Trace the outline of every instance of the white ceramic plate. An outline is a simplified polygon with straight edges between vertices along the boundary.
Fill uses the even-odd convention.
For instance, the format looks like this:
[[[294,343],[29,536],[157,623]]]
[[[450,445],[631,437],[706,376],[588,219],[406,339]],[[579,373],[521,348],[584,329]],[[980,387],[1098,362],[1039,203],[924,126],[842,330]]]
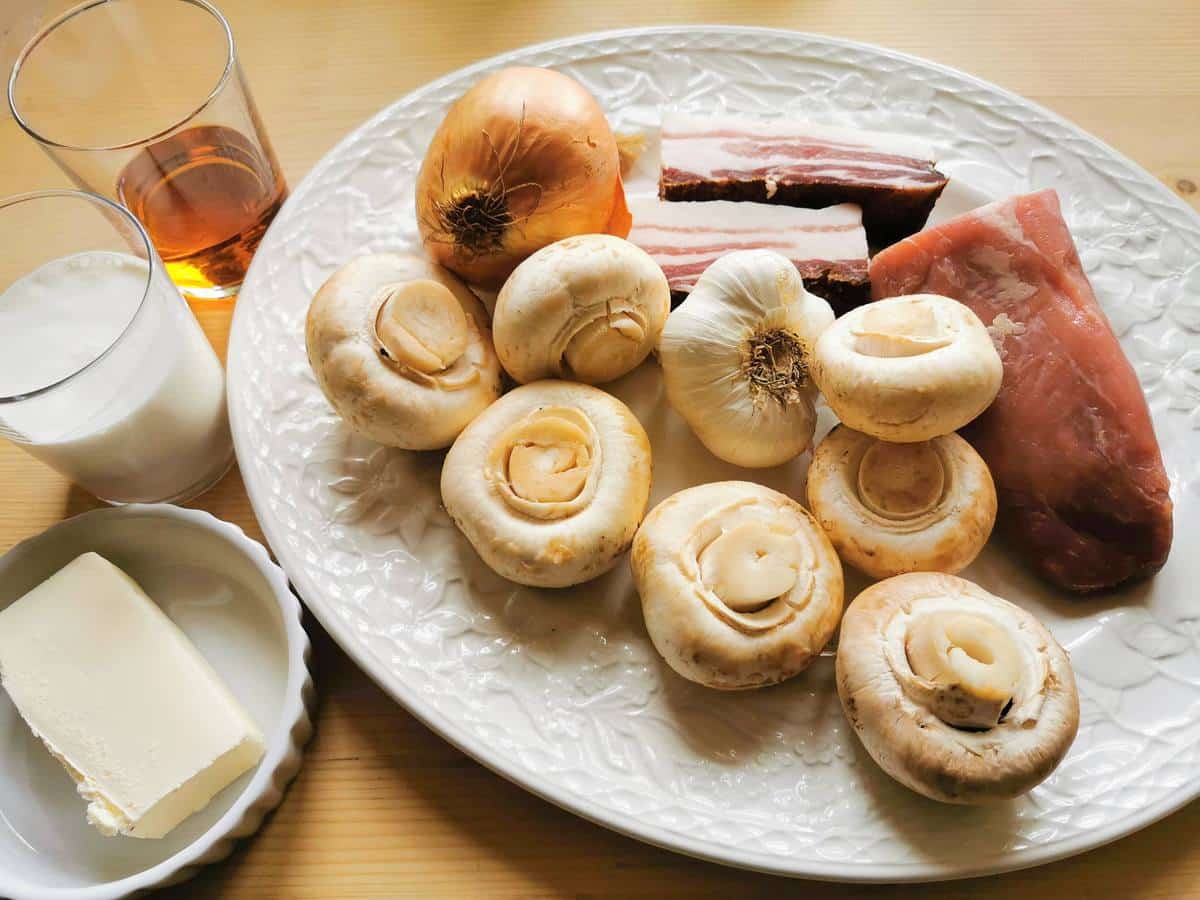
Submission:
[[[958,877],[1030,866],[1082,851],[1143,827],[1200,792],[1200,647],[1196,644],[1200,558],[1190,551],[1200,525],[1200,436],[1200,221],[1147,173],[1053,114],[1002,90],[944,67],[880,49],[797,33],[731,28],[671,28],[586,36],[522,50],[455,73],[403,98],[348,136],[299,185],[260,248],[239,300],[230,347],[230,401],[237,452],[250,495],[270,543],[312,610],[363,669],[422,720],[479,760],[532,791],[595,821],[662,846],[722,862],[793,875],[850,880],[919,880]],[[439,455],[386,450],[351,437],[323,400],[304,360],[303,323],[309,298],[333,268],[362,252],[415,249],[413,180],[427,143],[447,106],[484,72],[516,62],[562,68],[592,89],[619,128],[653,128],[660,107],[798,117],[928,135],[943,145],[944,169],[954,177],[937,218],[997,197],[1050,185],[1058,189],[1088,272],[1149,394],[1177,505],[1175,554],[1160,576],[1114,597],[1086,600],[1058,598],[1000,550],[990,549],[965,575],[1035,611],[1073,652],[1083,700],[1083,725],[1070,755],[1051,779],[1018,803],[978,810],[938,806],[895,785],[864,755],[843,721],[827,659],[785,685],[752,693],[722,694],[684,683],[660,663],[644,631],[627,566],[581,589],[554,593],[514,588],[485,570],[438,506]],[[708,456],[666,404],[652,362],[614,386],[650,431],[656,461],[653,503],[687,484],[746,475],[799,496],[808,459],[768,472],[745,473]],[[632,187],[643,188],[654,164],[648,159]]]
[[[139,505],[86,512],[14,547],[0,559],[0,609],[15,600],[83,552],[97,551],[131,575],[185,632],[258,723],[268,742],[263,760],[160,841],[105,837],[85,822],[85,805],[68,774],[28,729],[5,694],[0,691],[0,896],[33,900],[107,900],[180,881],[194,875],[197,867],[226,857],[236,839],[251,835],[281,799],[283,790],[300,769],[302,746],[312,732],[307,707],[312,701],[312,685],[306,665],[310,645],[300,623],[300,608],[281,570],[271,562],[264,548],[235,527],[200,511],[165,505]]]

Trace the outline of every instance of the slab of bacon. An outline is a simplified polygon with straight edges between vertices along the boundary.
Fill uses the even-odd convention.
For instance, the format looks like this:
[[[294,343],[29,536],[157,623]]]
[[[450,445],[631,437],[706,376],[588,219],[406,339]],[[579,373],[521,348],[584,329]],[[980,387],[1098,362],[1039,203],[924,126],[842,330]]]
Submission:
[[[1004,362],[1003,386],[993,406],[964,431],[990,466],[1001,503],[1000,522],[1043,575],[1061,587],[1080,592],[1098,590],[1157,571],[1165,563],[1171,545],[1173,525],[1169,485],[1145,399],[1134,372],[1098,304],[1052,189],[987,205],[908,239],[876,255],[869,269],[875,298],[923,292],[942,293],[966,303],[990,326]]]
[[[754,201],[816,209],[845,202],[860,205],[868,236],[873,246],[882,247],[920,230],[949,179],[935,169],[933,148],[924,141],[908,136],[864,131],[790,121],[752,120],[721,116],[706,117],[664,112],[662,122],[660,198],[673,201]]]
[[[771,249],[793,260],[808,290],[828,300],[838,314],[869,300],[867,244],[859,207],[848,203],[819,210],[720,201],[668,203],[653,199],[631,199],[628,204],[634,221],[629,240],[644,249],[661,266],[670,284],[673,301],[678,302],[690,291],[703,270],[725,253],[745,249]]]

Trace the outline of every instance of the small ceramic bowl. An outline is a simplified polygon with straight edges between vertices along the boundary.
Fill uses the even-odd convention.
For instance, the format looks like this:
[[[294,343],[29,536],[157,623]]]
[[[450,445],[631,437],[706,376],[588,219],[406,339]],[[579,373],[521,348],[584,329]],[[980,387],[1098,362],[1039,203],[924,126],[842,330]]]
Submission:
[[[234,840],[253,834],[301,767],[301,748],[311,734],[312,683],[307,667],[310,645],[301,625],[301,608],[282,573],[263,548],[237,528],[204,512],[167,505],[132,505],[95,510],[67,520],[16,546],[0,558],[0,608],[5,607],[83,552],[96,551],[131,575],[189,637],[260,726],[268,743],[263,760],[162,840],[105,837],[85,822],[85,806],[71,778],[26,726],[5,693],[0,690],[0,896],[44,900],[105,900],[186,880],[202,865],[222,859],[232,850]]]

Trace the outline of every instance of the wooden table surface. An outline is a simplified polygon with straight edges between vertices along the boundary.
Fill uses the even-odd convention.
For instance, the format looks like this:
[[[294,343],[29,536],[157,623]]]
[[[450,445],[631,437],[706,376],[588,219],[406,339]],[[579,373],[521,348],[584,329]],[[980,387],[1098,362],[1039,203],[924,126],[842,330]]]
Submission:
[[[599,29],[671,23],[732,23],[821,32],[884,45],[955,66],[1041,102],[1111,143],[1200,207],[1200,2],[1028,0],[965,4],[877,0],[684,0],[658,3],[635,0],[566,4],[545,0],[218,0],[232,23],[250,83],[288,178],[294,185],[336,141],[383,105],[436,77],[490,55],[548,39]],[[282,805],[254,839],[176,894],[205,897],[485,896],[490,897],[718,897],[799,894],[809,897],[906,896],[917,897],[1200,898],[1200,802],[1121,842],[1067,861],[1003,877],[900,889],[795,882],[697,862],[609,832],[527,794],[455,750],[390,701],[309,618],[320,707],[304,767]],[[0,550],[98,503],[8,443],[0,442]],[[0,121],[0,195],[65,183],[62,177],[8,118]],[[262,536],[236,470],[194,504]],[[224,353],[232,303],[197,306],[197,313],[218,351]],[[25,10],[10,17],[11,45],[31,16]]]

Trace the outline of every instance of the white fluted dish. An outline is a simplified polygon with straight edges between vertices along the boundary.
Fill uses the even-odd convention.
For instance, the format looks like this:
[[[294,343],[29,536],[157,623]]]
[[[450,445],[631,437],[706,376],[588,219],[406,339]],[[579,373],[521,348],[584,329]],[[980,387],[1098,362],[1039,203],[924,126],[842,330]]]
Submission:
[[[258,723],[268,743],[263,760],[160,841],[104,836],[85,822],[85,802],[78,796],[73,780],[28,729],[6,695],[0,690],[0,896],[23,900],[109,900],[186,880],[201,866],[225,858],[237,840],[255,832],[300,769],[303,745],[311,734],[312,683],[307,666],[311,646],[301,625],[301,609],[284,575],[260,545],[235,526],[201,511],[154,503],[101,509],[81,514],[19,544],[0,557],[0,609],[16,599],[83,552],[96,551],[129,573],[184,631]]]
[[[969,876],[1039,864],[1089,849],[1146,825],[1200,794],[1200,611],[1194,598],[1200,555],[1190,551],[1200,527],[1200,219],[1157,181],[1104,144],[1034,103],[947,67],[886,50],[824,37],[759,29],[673,27],[582,36],[516,51],[449,75],[402,98],[346,137],[297,187],[256,253],[235,312],[228,357],[231,421],[242,474],[266,536],[306,602],[338,642],[383,688],[439,733],[506,777],[583,816],[650,842],[708,859],[792,875],[845,880],[922,880]],[[939,220],[997,197],[1056,186],[1088,274],[1147,392],[1177,506],[1175,551],[1157,578],[1103,598],[1069,599],[1056,595],[999,547],[990,547],[963,575],[1034,612],[1072,652],[1083,706],[1079,739],[1056,774],[1025,799],[990,810],[946,809],[895,784],[860,750],[835,698],[831,659],[776,687],[728,697],[685,682],[661,663],[646,634],[626,564],[591,584],[553,593],[517,588],[484,568],[438,505],[439,455],[387,450],[351,437],[321,396],[304,357],[304,314],[311,295],[336,266],[363,252],[418,250],[413,190],[422,155],[447,106],[484,73],[512,63],[559,67],[594,92],[618,130],[647,130],[652,140],[628,183],[631,193],[654,192],[658,110],[776,115],[921,135],[941,145],[941,168],[953,177],[933,216]],[[802,498],[808,455],[777,469],[748,471],[717,462],[670,409],[652,361],[606,387],[628,403],[648,430],[654,454],[653,503],[692,483],[745,478]],[[817,438],[831,425],[826,411]]]

